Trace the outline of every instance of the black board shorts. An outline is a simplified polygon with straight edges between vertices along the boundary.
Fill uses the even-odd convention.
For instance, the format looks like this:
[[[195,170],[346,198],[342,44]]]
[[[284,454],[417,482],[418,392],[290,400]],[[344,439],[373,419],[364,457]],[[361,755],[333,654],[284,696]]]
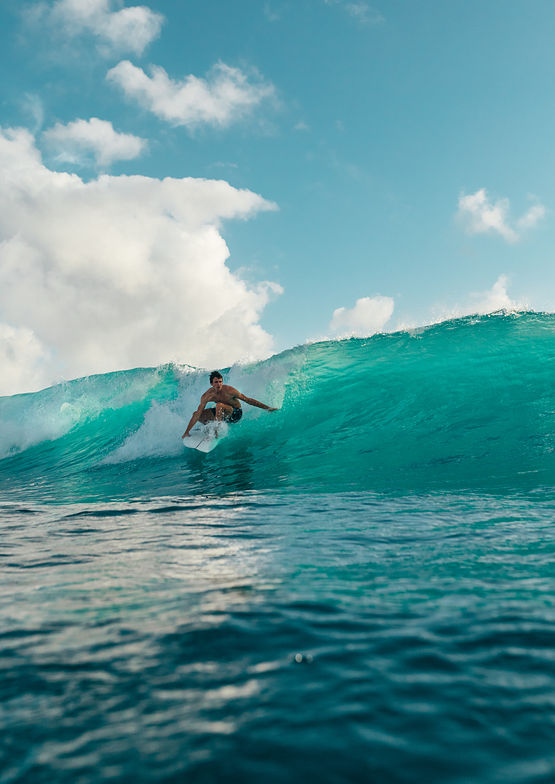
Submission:
[[[227,417],[223,420],[229,423],[235,423],[239,422],[242,417],[243,412],[241,408],[233,408],[232,414],[227,419]],[[216,417],[216,408],[212,407],[211,409],[208,409],[213,411],[214,420]]]

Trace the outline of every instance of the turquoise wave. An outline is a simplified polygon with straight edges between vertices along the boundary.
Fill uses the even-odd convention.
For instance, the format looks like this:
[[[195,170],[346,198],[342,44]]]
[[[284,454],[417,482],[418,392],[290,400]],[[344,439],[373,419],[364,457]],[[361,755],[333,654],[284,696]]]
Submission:
[[[0,399],[0,491],[4,498],[59,500],[130,498],[252,490],[385,492],[450,489],[489,492],[551,488],[555,482],[555,315],[526,312],[467,317],[408,331],[299,346],[264,361],[224,371],[224,379],[250,396],[281,408],[275,415],[252,408],[209,456],[183,449],[180,438],[202,392],[209,386],[206,372],[171,365],[150,369],[143,368],[78,379],[39,392]]]

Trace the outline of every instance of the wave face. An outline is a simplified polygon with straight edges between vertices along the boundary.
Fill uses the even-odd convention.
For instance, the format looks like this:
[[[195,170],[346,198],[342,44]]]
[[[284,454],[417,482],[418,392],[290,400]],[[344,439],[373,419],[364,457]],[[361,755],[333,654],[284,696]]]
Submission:
[[[552,487],[555,476],[555,315],[526,312],[462,318],[415,330],[300,346],[258,363],[224,372],[224,379],[248,395],[281,408],[274,415],[246,406],[242,423],[233,427],[215,451],[206,456],[183,448],[180,437],[208,382],[206,372],[172,366],[119,372],[74,380],[36,393],[0,398],[0,492],[6,498],[56,501],[131,498],[257,490],[352,492],[366,491],[389,492],[463,490],[492,492]]]

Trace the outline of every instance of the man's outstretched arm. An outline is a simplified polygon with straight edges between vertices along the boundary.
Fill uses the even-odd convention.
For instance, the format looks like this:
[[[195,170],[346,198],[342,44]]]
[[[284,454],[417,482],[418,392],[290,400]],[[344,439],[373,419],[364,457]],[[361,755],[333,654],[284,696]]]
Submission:
[[[261,408],[267,411],[276,411],[280,409],[271,407],[255,399],[247,397],[241,393],[238,393],[237,396],[239,399],[252,406],[256,407]]]

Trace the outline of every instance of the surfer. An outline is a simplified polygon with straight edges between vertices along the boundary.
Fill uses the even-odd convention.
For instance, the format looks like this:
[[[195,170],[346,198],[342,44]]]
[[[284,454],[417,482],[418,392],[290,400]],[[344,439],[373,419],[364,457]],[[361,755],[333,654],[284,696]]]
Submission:
[[[193,415],[182,438],[188,437],[191,430],[198,421],[204,424],[214,421],[225,421],[229,423],[238,423],[242,416],[241,401],[255,407],[261,408],[267,411],[277,411],[277,408],[270,407],[252,398],[248,398],[232,386],[223,384],[223,376],[217,371],[213,371],[210,375],[211,388],[202,395],[199,406]],[[214,402],[216,406],[206,409],[206,405],[210,402]]]

